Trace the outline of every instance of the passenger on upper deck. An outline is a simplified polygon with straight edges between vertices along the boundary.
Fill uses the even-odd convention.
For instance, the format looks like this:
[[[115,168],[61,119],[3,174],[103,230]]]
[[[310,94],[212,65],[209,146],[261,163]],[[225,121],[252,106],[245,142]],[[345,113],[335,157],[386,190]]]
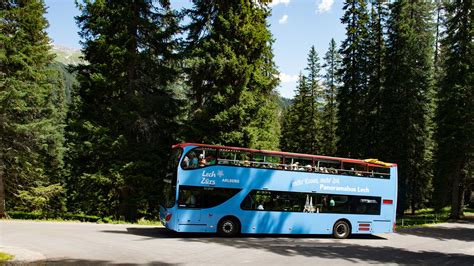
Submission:
[[[197,168],[198,166],[198,159],[193,151],[192,153],[191,151],[190,156],[191,163],[190,164],[190,168]]]
[[[207,163],[205,158],[204,155],[205,154],[200,154],[199,157],[199,165],[200,167],[204,167]]]
[[[215,165],[216,163],[216,162],[215,158],[211,155],[210,155],[204,160],[206,161],[206,165]]]

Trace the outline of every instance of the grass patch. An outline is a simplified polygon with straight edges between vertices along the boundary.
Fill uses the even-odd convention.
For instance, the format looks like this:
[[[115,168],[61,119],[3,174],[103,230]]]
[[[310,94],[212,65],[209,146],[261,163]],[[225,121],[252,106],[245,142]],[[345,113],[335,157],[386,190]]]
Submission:
[[[94,223],[117,224],[133,224],[146,225],[161,226],[161,222],[157,220],[148,220],[143,218],[133,222],[121,220],[115,220],[110,217],[102,217],[80,214],[76,214],[66,213],[58,215],[48,214],[36,212],[27,212],[13,211],[9,211],[8,214],[12,219],[28,220],[41,221],[66,222],[64,221],[75,222],[89,222]]]
[[[413,227],[431,224],[442,223],[447,221],[449,217],[450,209],[449,207],[445,207],[439,211],[436,211],[432,208],[428,208],[417,210],[414,215],[409,212],[405,213],[402,217],[397,217],[397,228],[404,228]]]
[[[1,252],[0,253],[0,262],[4,262],[12,259],[15,257],[13,255]]]
[[[439,223],[447,222],[449,219],[451,208],[449,207],[445,207],[440,210],[436,211],[432,208],[428,208],[417,210],[413,216],[410,212],[405,213],[403,217],[397,217],[397,228],[403,228],[420,226]],[[464,210],[464,216],[474,216],[474,209],[465,207]]]
[[[470,216],[474,215],[474,208],[465,208],[464,210],[464,214],[467,215],[472,215]]]

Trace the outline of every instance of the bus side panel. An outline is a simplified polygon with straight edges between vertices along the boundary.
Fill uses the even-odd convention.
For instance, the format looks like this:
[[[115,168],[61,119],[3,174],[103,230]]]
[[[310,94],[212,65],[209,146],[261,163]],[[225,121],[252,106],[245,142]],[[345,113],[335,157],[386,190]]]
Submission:
[[[349,221],[352,234],[363,234],[386,233],[392,231],[392,220],[380,220],[380,216],[374,215],[353,215],[349,214],[345,215],[326,213],[304,213],[288,212],[254,211],[245,211],[240,215],[242,224],[242,233],[255,234],[332,234],[334,224],[339,220],[344,219]]]
[[[334,224],[340,219],[347,219],[351,224],[354,233],[371,233],[369,232],[356,232],[355,229],[360,216],[351,215],[343,216],[339,214],[319,213],[278,212],[266,211],[244,211],[241,216],[242,220],[242,233],[257,234],[332,234]]]
[[[372,224],[372,232],[370,233],[376,233],[374,234],[381,233],[388,233],[392,232],[392,228],[393,224],[391,220],[374,220],[374,222]]]

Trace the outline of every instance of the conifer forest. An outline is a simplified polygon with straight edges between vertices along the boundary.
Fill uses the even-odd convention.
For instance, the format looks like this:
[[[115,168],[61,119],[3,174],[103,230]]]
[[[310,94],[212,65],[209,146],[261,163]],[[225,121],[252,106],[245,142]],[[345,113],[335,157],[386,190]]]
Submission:
[[[82,214],[121,220],[158,219],[158,205],[163,199],[161,188],[172,145],[182,141],[363,159],[373,158],[398,164],[398,215],[424,208],[441,209],[450,205],[452,218],[462,217],[464,207],[470,204],[474,187],[474,133],[473,10],[472,1],[419,1],[345,0],[341,20],[345,28],[345,39],[340,43],[330,39],[325,54],[318,54],[314,46],[308,48],[307,65],[296,71],[300,73],[293,99],[284,99],[277,91],[279,80],[272,47],[274,41],[267,19],[271,15],[270,0],[190,0],[190,8],[174,10],[169,0],[136,0],[132,1],[80,0],[76,4],[80,14],[75,19],[80,29],[82,64],[66,65],[56,61],[47,32],[46,7],[42,0],[1,0],[0,6],[0,217],[8,217],[8,212],[40,213],[54,218],[68,214]]]

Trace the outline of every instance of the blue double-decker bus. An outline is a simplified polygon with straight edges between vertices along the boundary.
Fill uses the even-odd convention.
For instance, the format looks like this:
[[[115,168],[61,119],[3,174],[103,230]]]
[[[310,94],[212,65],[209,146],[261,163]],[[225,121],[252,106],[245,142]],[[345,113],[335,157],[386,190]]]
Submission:
[[[160,219],[166,228],[179,232],[204,232],[217,233],[223,236],[234,236],[240,233],[253,234],[330,234],[337,238],[346,238],[353,234],[372,234],[393,232],[396,220],[397,180],[397,166],[374,159],[362,160],[241,148],[189,143],[173,145],[172,155],[164,182],[164,201],[160,208]]]

